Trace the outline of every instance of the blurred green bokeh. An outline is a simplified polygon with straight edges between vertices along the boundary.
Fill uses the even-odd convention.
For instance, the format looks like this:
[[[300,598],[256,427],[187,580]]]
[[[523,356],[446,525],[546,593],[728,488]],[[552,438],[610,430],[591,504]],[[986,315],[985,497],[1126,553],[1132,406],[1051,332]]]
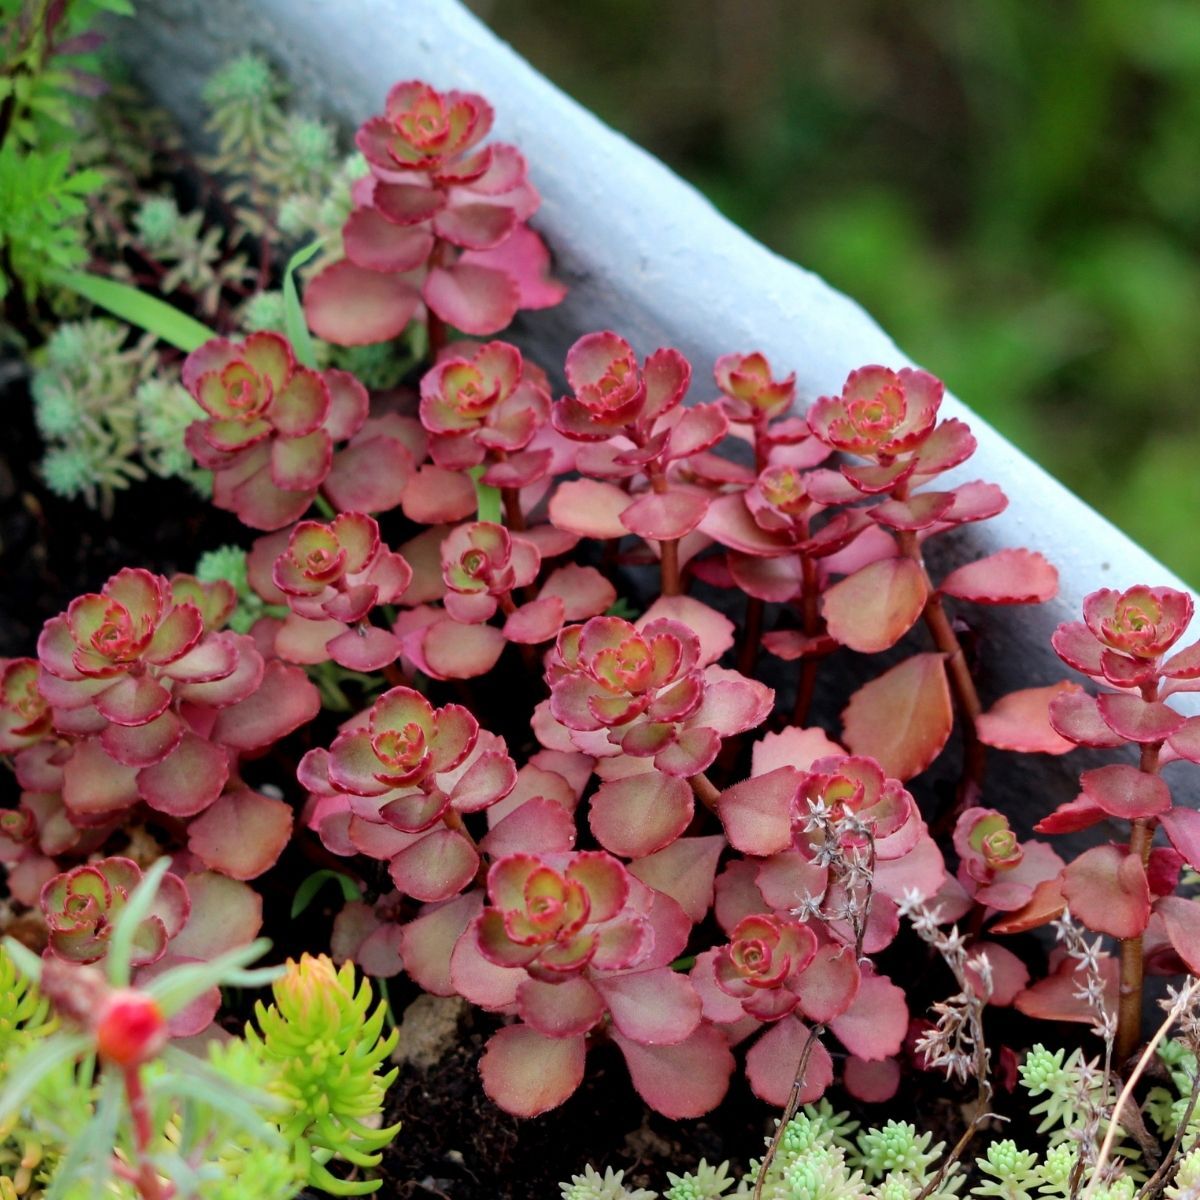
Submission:
[[[497,32],[564,89],[700,187],[724,213],[772,247],[859,299],[909,353],[1015,442],[1184,577],[1200,583],[1200,395],[1200,4],[1193,0],[711,0],[470,0]]]

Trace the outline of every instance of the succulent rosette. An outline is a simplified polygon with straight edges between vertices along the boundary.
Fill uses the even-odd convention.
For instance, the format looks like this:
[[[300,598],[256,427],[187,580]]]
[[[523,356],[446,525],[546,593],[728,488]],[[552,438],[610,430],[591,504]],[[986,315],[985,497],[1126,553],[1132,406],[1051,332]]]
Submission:
[[[869,840],[873,843],[875,857],[881,861],[903,857],[912,850],[924,832],[924,826],[913,798],[898,780],[888,778],[875,760],[859,756],[830,756],[817,759],[802,776],[793,808],[793,824],[797,848],[807,857],[819,860],[822,856],[823,840],[812,819],[815,810],[835,824],[844,826],[843,842],[864,848]]]
[[[28,657],[0,661],[0,753],[14,754],[36,743],[51,733],[53,724],[52,709],[37,687],[39,671],[37,660]]]
[[[516,1010],[523,1023],[502,1029],[490,1040],[480,1067],[486,1092],[501,1106],[520,1115],[535,1115],[566,1100],[581,1081],[589,1031],[603,1025],[625,1055],[635,1086],[653,1108],[678,1117],[706,1110],[724,1094],[733,1061],[723,1038],[701,1019],[701,1005],[689,980],[668,966],[685,946],[692,922],[673,899],[644,885],[616,859],[601,851],[516,853],[498,857],[488,872],[487,902],[458,938],[450,962],[450,975],[457,991],[487,1008]]]
[[[421,900],[444,900],[465,888],[479,868],[479,850],[463,826],[463,815],[483,810],[506,796],[516,784],[516,769],[501,739],[482,731],[468,711],[457,704],[435,708],[415,690],[397,686],[380,697],[369,711],[350,723],[328,749],[311,750],[301,763],[300,777],[320,811],[313,819],[330,848],[342,853],[357,851],[388,861],[393,881],[400,891]]]
[[[652,542],[679,540],[698,526],[712,501],[709,491],[684,479],[678,467],[683,461],[703,454],[723,438],[730,423],[719,403],[681,407],[691,378],[691,366],[678,350],[665,348],[653,352],[640,367],[630,344],[609,330],[585,335],[567,352],[566,375],[572,392],[555,403],[551,415],[555,428],[566,438],[583,443],[575,462],[581,474],[592,478],[560,484],[550,504],[550,520],[561,530],[592,537],[603,527],[605,536],[618,536],[626,530]],[[594,481],[628,479],[641,475],[650,487],[636,487],[632,498],[614,483]],[[617,523],[597,524],[597,510],[614,514]]]
[[[722,395],[721,403],[732,421],[759,424],[788,413],[794,402],[796,394],[796,377],[794,371],[781,379],[774,379],[768,360],[761,352],[743,354],[729,354],[718,358],[714,367],[714,377]]]
[[[128,858],[110,857],[72,869],[49,880],[41,891],[40,904],[48,926],[50,951],[59,958],[78,963],[93,963],[105,957],[115,921],[143,876],[140,867]],[[132,965],[146,965],[158,961],[166,953],[168,942],[180,932],[188,918],[191,905],[186,887],[178,875],[164,874],[151,911],[139,925],[134,937]]]
[[[850,373],[839,397],[820,397],[809,410],[808,421],[813,434],[832,447],[885,465],[899,456],[916,452],[933,431],[944,392],[941,382],[926,372],[909,368],[893,371],[883,366],[866,366]]]
[[[488,335],[508,325],[519,308],[540,308],[559,303],[565,290],[548,277],[549,256],[542,240],[525,224],[541,204],[522,155],[510,144],[479,145],[491,130],[494,112],[482,96],[454,91],[439,92],[418,80],[399,83],[388,94],[383,114],[370,118],[359,129],[355,139],[372,173],[354,187],[355,208],[342,229],[345,258],[324,269],[305,290],[308,323],[319,336],[339,344],[362,344],[395,338],[424,307],[465,333]]]
[[[817,953],[817,938],[809,927],[797,921],[770,914],[755,914],[742,919],[732,931],[729,943],[717,950],[713,963],[714,978],[717,985],[725,994],[741,1001],[744,1012],[760,1020],[769,1021],[778,1020],[793,1011],[800,1002],[800,995],[791,988]]]
[[[402,555],[388,549],[381,539],[377,522],[366,514],[347,511],[327,524],[311,521],[299,522],[290,532],[261,539],[250,554],[250,580],[267,601],[285,601],[291,612],[274,637],[274,651],[287,661],[313,664],[330,659],[351,670],[373,671],[392,663],[401,651],[397,636],[369,620],[373,608],[394,603],[407,591],[413,571]],[[271,560],[269,582],[264,578],[267,559]]]
[[[960,815],[954,830],[954,845],[960,859],[958,879],[969,895],[979,903],[1000,911],[1015,911],[1029,902],[1039,884],[1057,878],[1063,866],[1062,859],[1045,843],[1033,841],[1022,843],[1012,829],[1006,816],[995,810],[982,807],[970,807]]]
[[[421,379],[420,421],[430,435],[430,456],[438,466],[459,471],[488,462],[496,465],[483,473],[483,482],[500,486],[527,486],[541,478],[550,467],[553,453],[548,449],[526,450],[536,433],[546,425],[550,412],[550,399],[536,372],[526,371],[519,349],[497,340],[479,347],[471,357],[445,357]]]
[[[183,368],[183,383],[208,417],[189,426],[186,443],[199,464],[214,471],[213,503],[233,513],[252,528],[271,530],[290,524],[305,512],[324,484],[337,500],[339,477],[352,472],[346,467],[339,473],[334,464],[334,443],[352,438],[362,429],[369,413],[366,389],[347,372],[335,370],[318,372],[298,364],[288,340],[271,332],[258,332],[239,343],[215,338],[187,356]],[[391,461],[393,472],[406,474],[410,464],[405,450]],[[390,484],[379,493],[377,508],[389,507],[396,501]],[[355,462],[352,473],[362,477],[363,463]],[[381,455],[396,448],[380,444],[376,449]]]
[[[723,738],[757,726],[769,711],[773,693],[762,685],[734,673],[701,666],[701,640],[683,623],[667,618],[653,619],[640,629],[617,617],[597,617],[583,624],[564,628],[548,661],[547,680],[552,690],[548,709],[554,720],[569,731],[578,748],[590,753],[611,754],[620,750],[635,757],[652,758],[656,769],[672,776],[692,776],[706,769],[715,758]]]

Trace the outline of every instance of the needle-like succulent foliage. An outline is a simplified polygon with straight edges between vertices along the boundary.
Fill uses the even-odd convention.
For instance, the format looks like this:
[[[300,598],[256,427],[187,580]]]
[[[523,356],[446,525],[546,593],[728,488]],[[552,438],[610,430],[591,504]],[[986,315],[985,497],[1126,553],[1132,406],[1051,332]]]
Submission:
[[[282,1131],[300,1159],[310,1161],[309,1181],[334,1195],[364,1195],[379,1188],[381,1180],[346,1180],[335,1177],[325,1164],[337,1157],[361,1169],[378,1165],[381,1150],[392,1141],[401,1126],[377,1127],[386,1091],[398,1072],[380,1070],[397,1043],[398,1031],[381,1037],[387,1006],[382,1002],[371,1012],[372,990],[365,978],[356,988],[353,963],[336,968],[328,957],[303,955],[299,962],[289,961],[284,975],[273,984],[274,1003],[256,1003],[257,1028],[247,1026],[246,1037],[278,1071],[270,1090],[285,1100],[291,1113],[280,1121]]]

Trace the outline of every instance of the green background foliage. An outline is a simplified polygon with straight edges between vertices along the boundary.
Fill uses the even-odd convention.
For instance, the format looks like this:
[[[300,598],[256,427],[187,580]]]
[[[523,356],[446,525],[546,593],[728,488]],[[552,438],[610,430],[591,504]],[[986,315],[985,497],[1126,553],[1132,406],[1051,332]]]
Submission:
[[[1051,5],[1019,0],[841,0],[835,4],[796,0],[471,0],[495,30],[566,90],[700,187],[724,213],[780,253],[811,268],[864,303],[905,350],[1002,432],[1194,584],[1200,580],[1200,540],[1191,535],[1200,509],[1198,382],[1200,375],[1200,7],[1190,0],[1068,0]]]

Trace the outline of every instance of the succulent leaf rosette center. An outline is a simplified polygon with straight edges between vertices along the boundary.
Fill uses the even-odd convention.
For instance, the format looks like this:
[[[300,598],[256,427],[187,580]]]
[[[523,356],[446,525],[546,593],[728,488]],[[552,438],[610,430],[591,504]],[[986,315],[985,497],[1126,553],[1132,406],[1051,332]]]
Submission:
[[[1108,648],[1142,659],[1156,659],[1168,650],[1183,633],[1192,616],[1192,602],[1186,594],[1167,588],[1154,589],[1138,586],[1119,593],[1105,590],[1088,597],[1084,607],[1085,622],[1093,634]]]
[[[943,393],[941,382],[925,372],[906,368],[897,372],[881,366],[868,366],[850,373],[840,396],[819,398],[810,411],[809,420],[813,432],[830,446],[887,464],[898,455],[918,449],[934,428]]]

